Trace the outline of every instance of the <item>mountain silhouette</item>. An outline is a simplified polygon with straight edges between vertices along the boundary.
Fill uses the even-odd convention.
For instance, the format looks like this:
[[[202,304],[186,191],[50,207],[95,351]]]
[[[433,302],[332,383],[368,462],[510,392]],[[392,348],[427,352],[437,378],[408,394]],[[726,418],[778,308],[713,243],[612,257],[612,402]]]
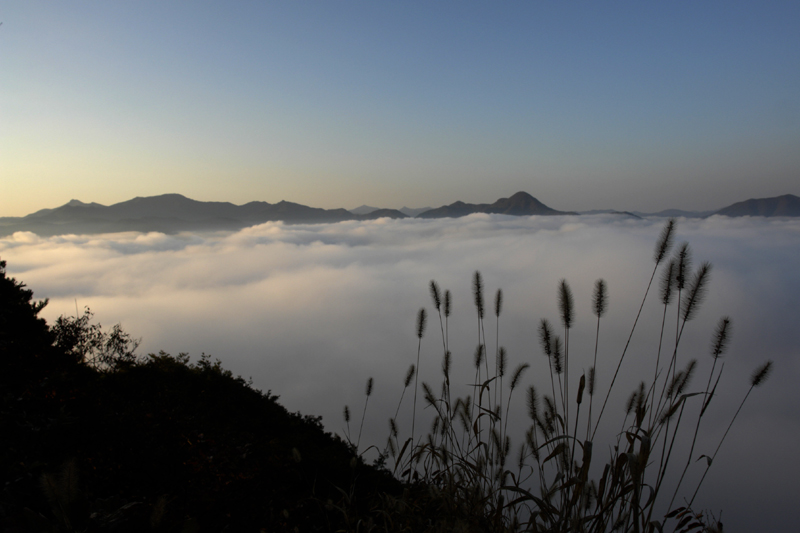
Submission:
[[[0,217],[0,236],[20,231],[29,231],[45,236],[73,233],[91,234],[129,231],[175,233],[182,231],[199,231],[234,230],[271,221],[282,221],[289,224],[338,222],[346,220],[373,220],[381,217],[404,218],[408,216],[399,211],[391,209],[382,209],[362,215],[356,215],[342,208],[334,209],[322,209],[285,201],[274,203],[255,201],[240,206],[227,202],[209,202],[197,201],[178,194],[166,194],[152,197],[138,197],[109,206],[73,200],[57,208],[40,210],[24,217]]]
[[[504,214],[518,216],[543,215],[565,215],[578,213],[557,211],[547,206],[526,192],[519,192],[508,198],[502,198],[491,204],[470,204],[460,201],[452,204],[429,210],[419,214],[416,218],[454,218],[466,216],[470,214],[477,213]]]
[[[348,210],[353,214],[360,215],[368,214],[381,209],[377,207],[371,206],[365,204],[356,208]]]
[[[785,216],[793,217],[800,216],[800,197],[789,194],[775,197],[755,199],[751,199],[733,204],[717,211],[714,214],[732,217],[747,216],[772,217]]]
[[[518,216],[545,215],[578,215],[578,213],[559,211],[551,208],[526,192],[519,192],[508,198],[501,198],[490,204],[471,204],[460,201],[437,208],[412,209],[405,207],[401,210],[373,208],[365,205],[352,211],[344,209],[322,209],[286,201],[273,204],[261,200],[239,205],[228,202],[208,202],[194,200],[179,194],[169,194],[147,197],[138,197],[108,206],[74,199],[57,208],[42,209],[23,217],[0,217],[0,237],[26,230],[42,236],[70,234],[93,234],[131,231],[173,233],[184,231],[232,231],[267,222],[281,221],[288,224],[329,223],[351,220],[372,220],[383,217],[402,218],[413,216],[424,219],[466,216],[473,213],[500,214]],[[736,203],[717,211],[695,212],[668,210],[649,214],[637,212],[591,211],[587,213],[610,212],[626,216],[679,216],[704,217],[713,214],[728,216],[800,216],[800,197],[789,194],[778,197],[754,199]]]
[[[632,211],[631,214],[642,217],[681,218],[679,217],[690,218],[705,218],[714,214],[717,210],[703,211],[691,211],[676,209],[667,209],[657,212],[648,212]]]

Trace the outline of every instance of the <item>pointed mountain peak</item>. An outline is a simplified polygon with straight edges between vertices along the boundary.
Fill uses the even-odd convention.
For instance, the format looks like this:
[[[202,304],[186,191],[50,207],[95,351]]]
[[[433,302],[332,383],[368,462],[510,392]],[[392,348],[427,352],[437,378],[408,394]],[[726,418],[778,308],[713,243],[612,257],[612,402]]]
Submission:
[[[365,204],[358,207],[348,210],[352,213],[358,215],[363,215],[371,213],[380,210],[381,208],[370,206]]]
[[[85,208],[89,208],[104,207],[104,206],[95,202],[87,203],[81,201],[76,199],[72,199],[61,207],[69,207],[76,208],[74,207]]]
[[[514,201],[525,201],[536,200],[533,196],[528,193],[524,191],[519,191],[510,197],[509,200]]]

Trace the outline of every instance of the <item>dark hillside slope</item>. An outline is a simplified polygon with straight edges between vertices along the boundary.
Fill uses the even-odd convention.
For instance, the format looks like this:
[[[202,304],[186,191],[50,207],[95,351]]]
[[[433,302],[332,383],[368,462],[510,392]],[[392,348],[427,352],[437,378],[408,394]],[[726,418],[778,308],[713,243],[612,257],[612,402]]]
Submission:
[[[191,199],[179,194],[165,194],[160,196],[148,197],[139,197],[112,205],[106,208],[106,216],[111,219],[128,219],[158,217],[168,217],[191,221],[214,218],[239,219],[241,208],[229,202],[202,202]]]
[[[144,531],[154,526],[161,531],[319,531],[338,530],[343,516],[332,506],[342,501],[340,488],[353,496],[347,508],[369,510],[377,492],[397,493],[399,485],[388,473],[363,464],[344,441],[324,431],[318,418],[288,413],[269,392],[265,395],[206,358],[190,365],[187,356],[152,355],[141,360],[121,360],[102,371],[80,361],[72,351],[54,344],[55,337],[37,315],[42,306],[32,301],[30,290],[5,275],[4,264],[0,261],[0,352],[2,393],[0,397],[0,475],[4,481],[0,494],[0,531]]]
[[[563,212],[558,211],[547,206],[529,194],[521,191],[508,198],[501,198],[489,206],[485,212],[518,216],[541,215],[549,215],[568,214]]]
[[[408,218],[408,215],[398,210],[392,209],[379,209],[365,214],[359,215],[359,220],[374,220],[380,218],[390,218],[397,219]]]
[[[88,204],[75,200],[57,208],[41,210],[24,217],[0,217],[0,237],[19,231],[30,231],[42,236],[76,233],[91,234],[129,231],[175,233],[183,231],[199,231],[234,230],[271,221],[282,221],[293,224],[302,223],[328,223],[361,218],[343,209],[322,209],[284,201],[273,204],[265,202],[251,202],[241,206],[226,202],[203,202],[194,200],[178,194],[166,194],[152,197],[140,197],[108,206],[93,203]]]
[[[518,216],[545,215],[564,215],[576,213],[558,211],[547,206],[526,192],[521,191],[508,198],[502,198],[491,204],[470,204],[459,201],[449,205],[429,210],[417,215],[418,218],[453,218],[465,216],[474,213],[504,214]]]
[[[789,194],[769,198],[751,199],[733,204],[717,211],[714,214],[732,217],[747,216],[772,217],[784,216],[793,217],[800,216],[800,197]]]
[[[469,204],[461,201],[457,201],[451,204],[437,208],[431,209],[422,213],[418,214],[416,218],[456,218],[466,216],[473,213],[480,212],[484,212],[483,209],[487,208],[489,204]]]

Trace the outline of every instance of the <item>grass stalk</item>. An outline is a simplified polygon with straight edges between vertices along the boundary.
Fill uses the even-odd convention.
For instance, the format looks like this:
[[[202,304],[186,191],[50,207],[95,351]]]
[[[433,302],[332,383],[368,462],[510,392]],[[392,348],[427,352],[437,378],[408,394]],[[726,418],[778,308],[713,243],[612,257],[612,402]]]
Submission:
[[[420,378],[421,344],[427,316],[423,308],[417,315],[418,357],[406,375],[394,419],[390,419],[389,447],[399,476],[406,479],[407,495],[416,487],[425,487],[424,494],[403,500],[403,513],[388,515],[399,522],[424,508],[437,510],[414,530],[438,524],[440,512],[455,520],[470,519],[468,530],[502,531],[601,532],[618,529],[630,532],[662,530],[669,517],[654,523],[651,518],[661,500],[665,480],[676,460],[685,429],[686,403],[696,396],[702,399],[690,442],[689,453],[669,504],[671,509],[691,462],[703,419],[722,376],[725,364],[717,365],[728,341],[730,319],[723,318],[715,333],[709,372],[704,389],[692,393],[688,388],[698,364],[694,359],[678,370],[678,351],[687,323],[696,315],[708,283],[710,265],[704,262],[689,281],[690,257],[688,245],[683,245],[663,271],[661,291],[662,317],[652,383],[641,381],[629,398],[617,437],[612,439],[599,479],[592,476],[592,450],[600,423],[649,294],[655,275],[669,250],[675,226],[671,219],[663,229],[654,253],[655,265],[596,420],[593,411],[601,318],[607,310],[607,287],[601,278],[595,282],[592,305],[596,320],[592,366],[580,375],[576,393],[570,398],[570,359],[574,358],[571,334],[575,316],[571,291],[565,279],[558,283],[558,303],[564,338],[554,334],[549,322],[542,318],[538,328],[539,343],[546,357],[552,395],[539,396],[534,385],[527,387],[528,427],[517,453],[512,454],[512,406],[515,389],[521,385],[530,363],[521,361],[511,375],[508,390],[503,390],[508,356],[499,339],[502,291],[498,290],[495,299],[496,334],[494,374],[489,370],[484,320],[483,281],[479,271],[473,275],[472,286],[477,315],[478,342],[473,360],[475,377],[470,394],[453,398],[448,322],[451,304],[449,291],[442,292],[433,280],[429,288],[439,319],[442,341],[441,388],[436,390]],[[415,384],[410,438],[400,447],[396,420],[412,378]],[[713,455],[706,458],[708,464],[689,504],[693,502],[709,468],[754,386],[765,381],[771,362],[754,374],[750,386]],[[675,293],[679,301],[673,355],[661,362],[669,306]],[[421,385],[426,406],[433,407],[432,424],[427,436],[416,436],[417,397]],[[371,386],[370,378],[356,448],[360,443]],[[585,393],[589,394],[586,421],[581,418]],[[586,424],[586,439],[581,443],[577,432]],[[349,440],[349,410],[345,413]],[[450,523],[440,530],[458,529]],[[509,458],[516,456],[516,465],[508,464]]]
[[[656,247],[654,261],[655,259],[655,265],[651,275],[644,295],[629,335],[610,384],[594,429],[592,436],[593,441],[599,425],[604,411],[629,346],[632,337],[637,325],[654,277],[659,265],[662,261],[669,250],[671,246],[674,234],[675,224],[675,219],[669,219],[662,232]]]

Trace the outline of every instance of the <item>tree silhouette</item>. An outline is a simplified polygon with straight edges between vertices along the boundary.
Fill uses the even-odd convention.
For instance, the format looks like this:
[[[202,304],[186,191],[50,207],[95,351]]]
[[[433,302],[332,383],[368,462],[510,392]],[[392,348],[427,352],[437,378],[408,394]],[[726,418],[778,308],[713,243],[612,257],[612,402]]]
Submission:
[[[46,375],[61,368],[65,361],[53,346],[54,337],[44,319],[38,317],[39,312],[47,305],[47,300],[37,302],[33,300],[33,292],[25,288],[24,284],[6,275],[6,262],[0,259],[0,363],[4,371],[0,371],[0,384],[5,392],[17,391],[21,388],[29,387]]]

